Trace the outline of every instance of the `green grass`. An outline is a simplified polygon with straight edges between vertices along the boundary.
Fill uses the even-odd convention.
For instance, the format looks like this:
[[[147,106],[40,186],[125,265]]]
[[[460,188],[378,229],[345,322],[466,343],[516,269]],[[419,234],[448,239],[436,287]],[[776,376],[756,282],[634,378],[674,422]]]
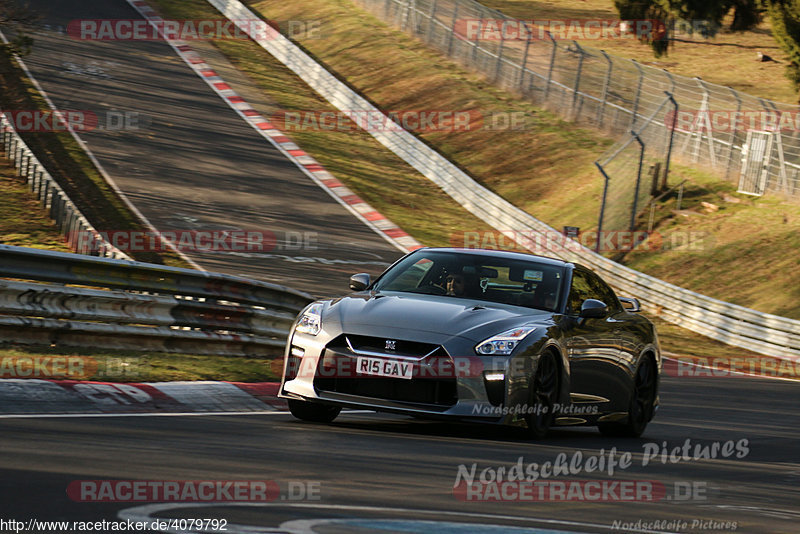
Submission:
[[[0,240],[1,244],[54,250],[64,252],[71,252],[64,238],[59,232],[55,224],[40,206],[38,200],[30,193],[23,179],[16,176],[14,168],[10,166],[6,160],[0,158]]]
[[[278,381],[283,363],[282,359],[234,357],[129,351],[107,351],[87,349],[9,345],[0,345],[0,373],[3,378],[28,378],[88,380],[114,382],[148,382],[209,380],[247,382]],[[44,366],[39,376],[17,376],[17,373],[24,373],[32,367],[29,358],[33,358],[40,362],[54,362]]]
[[[800,318],[800,286],[797,282],[797,273],[800,268],[800,205],[771,197],[758,198],[735,194],[730,183],[695,181],[687,182],[680,213],[675,211],[677,199],[675,193],[666,198],[657,211],[655,231],[659,235],[662,246],[655,252],[635,251],[621,259],[628,266],[686,288],[717,298],[782,316]],[[719,208],[713,211],[703,207],[703,201]]]

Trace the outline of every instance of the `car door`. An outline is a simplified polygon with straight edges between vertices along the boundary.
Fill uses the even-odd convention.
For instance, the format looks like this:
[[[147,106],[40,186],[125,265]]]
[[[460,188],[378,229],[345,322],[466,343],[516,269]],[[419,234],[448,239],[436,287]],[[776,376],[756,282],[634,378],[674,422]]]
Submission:
[[[570,369],[570,394],[573,404],[597,404],[599,412],[625,411],[629,388],[629,380],[620,343],[622,305],[610,289],[596,274],[577,265],[572,273],[566,313],[569,326],[565,331],[565,343],[567,347]],[[609,311],[604,317],[592,318],[579,318],[581,304],[587,299],[598,299],[608,306]]]

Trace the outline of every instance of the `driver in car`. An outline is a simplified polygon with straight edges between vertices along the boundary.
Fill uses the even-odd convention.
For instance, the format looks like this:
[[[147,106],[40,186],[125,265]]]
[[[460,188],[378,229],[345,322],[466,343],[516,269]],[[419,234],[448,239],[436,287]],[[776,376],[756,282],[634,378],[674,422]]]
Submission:
[[[455,273],[447,276],[446,281],[446,285],[447,295],[456,296],[466,296],[466,281],[464,275]]]

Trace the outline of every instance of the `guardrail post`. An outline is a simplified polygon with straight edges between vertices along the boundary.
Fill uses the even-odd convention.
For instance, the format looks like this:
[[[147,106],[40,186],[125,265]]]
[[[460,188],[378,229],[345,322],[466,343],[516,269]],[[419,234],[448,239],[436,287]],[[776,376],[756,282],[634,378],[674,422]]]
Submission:
[[[56,197],[55,189],[52,189],[50,197],[50,218],[55,221],[57,227],[59,226],[58,211],[58,205]]]
[[[20,172],[20,176],[26,178],[26,184],[27,182],[28,167],[30,160],[30,156],[24,151],[21,159]]]

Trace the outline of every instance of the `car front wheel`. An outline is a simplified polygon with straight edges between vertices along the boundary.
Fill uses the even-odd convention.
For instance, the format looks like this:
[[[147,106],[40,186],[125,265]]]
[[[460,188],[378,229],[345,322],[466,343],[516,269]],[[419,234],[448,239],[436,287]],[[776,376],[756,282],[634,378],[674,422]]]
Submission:
[[[535,439],[541,439],[545,437],[555,418],[555,409],[559,391],[559,374],[555,356],[552,352],[546,352],[540,357],[535,374],[531,379],[530,390],[531,404],[528,408],[532,411],[526,415],[526,421],[528,428],[528,434]]]
[[[341,410],[340,407],[331,406],[293,399],[289,399],[287,404],[292,415],[300,420],[321,423],[330,423],[337,417]]]

